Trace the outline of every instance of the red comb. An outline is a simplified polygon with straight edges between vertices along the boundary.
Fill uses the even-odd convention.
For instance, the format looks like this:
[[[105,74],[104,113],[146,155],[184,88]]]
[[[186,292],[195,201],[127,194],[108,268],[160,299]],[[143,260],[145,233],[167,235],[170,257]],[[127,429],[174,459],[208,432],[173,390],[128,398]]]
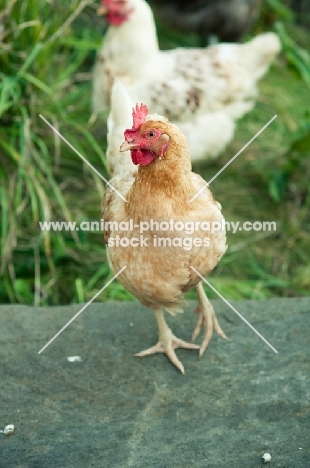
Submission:
[[[132,129],[135,130],[139,129],[142,124],[144,123],[145,119],[145,118],[148,114],[148,108],[146,105],[142,104],[139,106],[137,103],[136,106],[133,110],[132,114],[133,118],[133,125]]]

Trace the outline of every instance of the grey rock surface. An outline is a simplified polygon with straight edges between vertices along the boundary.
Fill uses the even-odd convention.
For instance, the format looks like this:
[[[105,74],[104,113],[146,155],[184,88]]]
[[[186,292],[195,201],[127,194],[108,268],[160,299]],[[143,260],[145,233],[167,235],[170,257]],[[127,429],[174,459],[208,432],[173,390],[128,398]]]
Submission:
[[[80,310],[81,304],[69,307],[31,308],[20,306],[0,306],[0,386],[1,392],[0,415],[0,430],[7,424],[15,424],[15,433],[10,436],[0,435],[0,468],[128,468],[161,468],[214,467],[253,468],[262,466],[261,457],[266,451],[271,454],[270,468],[310,468],[310,361],[309,356],[310,298],[232,302],[235,306],[277,350],[277,355],[231,310],[221,301],[213,301],[221,325],[229,338],[226,342],[215,335],[203,357],[199,360],[197,351],[176,350],[185,367],[185,376],[172,366],[164,354],[139,359],[133,354],[156,343],[158,330],[152,312],[136,303],[92,304],[51,344],[41,354],[37,352]],[[192,304],[183,314],[167,320],[179,338],[189,339],[195,323]],[[83,362],[68,362],[67,356],[80,356]]]

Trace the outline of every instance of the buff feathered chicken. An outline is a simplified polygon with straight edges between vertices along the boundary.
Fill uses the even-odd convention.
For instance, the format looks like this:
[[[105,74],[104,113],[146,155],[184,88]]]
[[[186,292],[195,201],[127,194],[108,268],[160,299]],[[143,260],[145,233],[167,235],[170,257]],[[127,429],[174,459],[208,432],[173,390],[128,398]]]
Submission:
[[[257,93],[257,82],[266,72],[280,49],[279,38],[273,33],[265,33],[244,44],[219,44],[203,49],[190,49],[182,48],[166,51],[159,50],[154,20],[151,8],[144,0],[103,0],[101,10],[105,12],[110,25],[105,37],[94,68],[93,83],[93,113],[97,114],[101,111],[108,111],[110,104],[110,95],[114,79],[118,78],[126,87],[129,93],[132,105],[137,102],[144,102],[151,112],[157,112],[165,116],[179,127],[187,138],[191,154],[192,161],[215,157],[226,147],[233,137],[236,121],[253,107]]]
[[[141,357],[156,353],[166,353],[173,364],[184,374],[184,367],[175,354],[175,348],[199,349],[197,345],[179,339],[172,332],[164,319],[164,310],[174,314],[182,311],[184,303],[183,294],[193,287],[198,293],[197,323],[192,337],[194,341],[203,327],[204,338],[200,347],[201,356],[210,342],[213,331],[226,338],[217,320],[214,310],[203,289],[200,276],[209,274],[218,263],[226,250],[226,236],[220,204],[215,201],[208,187],[198,196],[190,201],[206,183],[200,176],[192,172],[189,149],[183,133],[165,118],[156,114],[149,114],[146,105],[137,105],[133,110],[133,125],[131,114],[130,100],[121,82],[115,82],[112,92],[111,110],[108,121],[108,144],[107,157],[112,177],[102,202],[102,217],[105,227],[104,235],[110,267],[115,274],[126,267],[117,278],[141,303],[154,311],[159,331],[158,344],[136,355]],[[213,233],[207,229],[214,222],[221,223],[220,229]]]

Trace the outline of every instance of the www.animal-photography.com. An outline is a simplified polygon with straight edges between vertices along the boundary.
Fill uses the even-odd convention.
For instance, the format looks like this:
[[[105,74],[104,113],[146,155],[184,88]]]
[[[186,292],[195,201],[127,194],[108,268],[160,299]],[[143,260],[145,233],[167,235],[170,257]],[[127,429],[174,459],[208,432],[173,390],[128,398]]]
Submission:
[[[284,468],[308,468],[310,464],[310,370],[309,349],[310,303],[310,38],[310,4],[308,0],[94,0],[1,0],[0,5],[0,351],[1,386],[0,425],[0,465],[9,468],[150,468],[253,468],[267,465]]]

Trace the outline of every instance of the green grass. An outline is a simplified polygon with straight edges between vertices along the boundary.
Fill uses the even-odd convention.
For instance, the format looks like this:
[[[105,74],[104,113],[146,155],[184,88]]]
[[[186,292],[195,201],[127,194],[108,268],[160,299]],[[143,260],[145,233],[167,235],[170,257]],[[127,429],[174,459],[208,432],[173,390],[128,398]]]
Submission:
[[[64,144],[60,141],[40,118],[40,113],[60,130],[70,141],[100,172],[107,174],[105,166],[105,141],[99,143],[94,137],[88,126],[90,110],[89,96],[90,92],[89,76],[85,79],[85,68],[88,72],[100,42],[100,35],[93,39],[91,29],[84,29],[78,32],[73,31],[72,22],[91,1],[72,1],[69,6],[58,6],[56,11],[52,3],[31,1],[19,2],[6,1],[8,11],[4,18],[4,32],[1,46],[0,65],[1,92],[0,107],[1,127],[0,131],[1,185],[1,262],[0,301],[48,303],[70,302],[80,294],[77,280],[84,263],[93,259],[99,269],[105,261],[105,253],[97,241],[91,250],[87,236],[74,233],[44,234],[39,231],[38,221],[57,219],[69,220],[84,217],[85,208],[89,207],[88,193],[95,189],[97,207],[104,190],[103,182]],[[97,262],[100,254],[101,262]]]
[[[108,176],[105,163],[105,127],[90,124],[91,70],[102,39],[101,23],[95,17],[95,4],[87,0],[59,3],[29,0],[19,1],[5,0],[7,11],[0,19],[4,29],[0,31],[0,187],[1,206],[0,225],[1,262],[0,267],[0,302],[19,302],[29,304],[59,304],[87,301],[111,278],[100,233],[75,232],[41,233],[37,221],[52,220],[97,220],[100,215],[100,203],[104,188],[104,182],[39,118],[40,113],[57,128],[104,176]],[[254,110],[239,122],[234,140],[221,157],[210,164],[201,164],[195,169],[208,180],[276,113],[278,118],[212,184],[212,191],[222,205],[226,219],[232,221],[277,220],[278,232],[264,237],[259,233],[228,234],[229,249],[210,279],[227,298],[260,298],[310,295],[309,187],[310,169],[309,113],[310,78],[309,55],[304,51],[309,47],[307,33],[295,26],[292,16],[286,29],[275,20],[287,18],[287,10],[278,11],[274,8],[264,12],[255,32],[275,27],[281,36],[285,51],[261,83],[261,96]],[[159,27],[160,41],[163,47],[182,45],[194,46],[198,38],[194,36],[182,36]],[[100,296],[99,300],[127,300],[133,297],[116,280]],[[270,0],[275,6],[278,0]]]

